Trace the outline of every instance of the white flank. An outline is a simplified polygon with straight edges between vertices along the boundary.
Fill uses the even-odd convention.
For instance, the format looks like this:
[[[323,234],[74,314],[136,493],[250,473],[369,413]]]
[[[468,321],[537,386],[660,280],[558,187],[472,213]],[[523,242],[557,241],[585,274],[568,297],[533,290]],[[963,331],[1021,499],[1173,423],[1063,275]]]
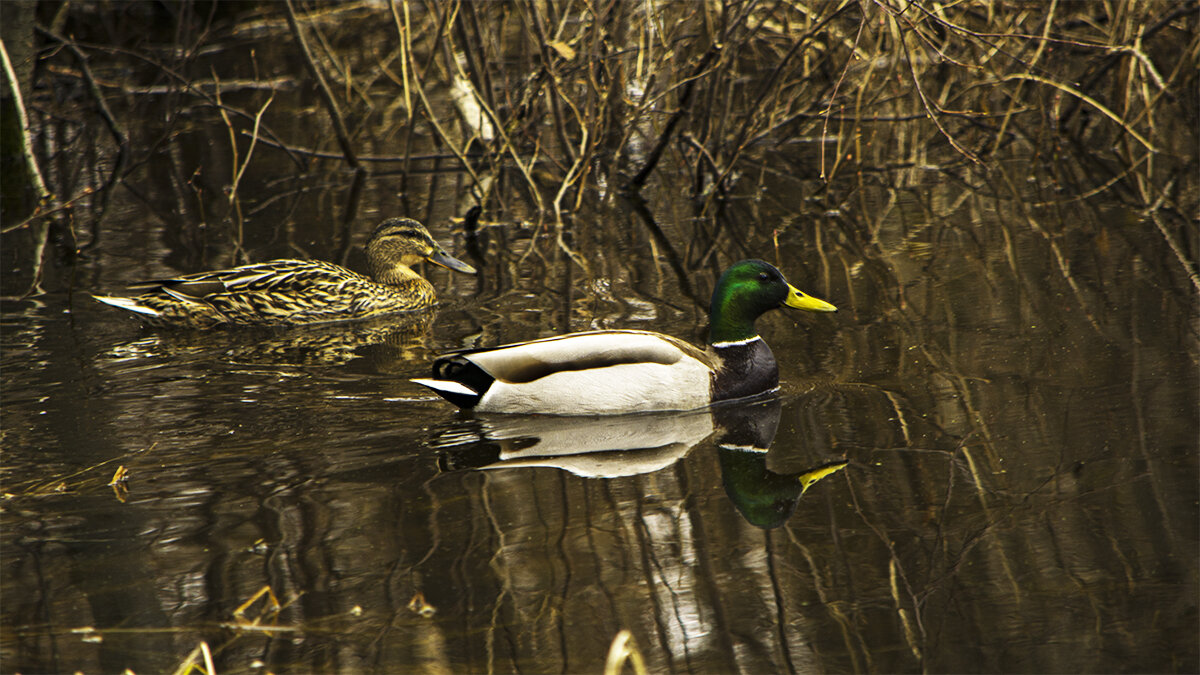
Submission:
[[[429,388],[435,391],[474,396],[477,392],[457,382],[445,380],[438,380],[419,378],[409,380],[413,382]]]
[[[696,409],[711,404],[711,371],[707,366],[688,356],[683,356],[670,366],[657,363],[629,363],[593,369],[557,372],[533,381],[514,384],[498,380],[494,382],[474,409],[480,412],[537,413],[564,415],[604,415],[636,412]]]
[[[96,300],[109,305],[137,313],[156,317],[161,315],[158,311],[140,304],[135,299],[112,296],[102,296],[92,295]]]

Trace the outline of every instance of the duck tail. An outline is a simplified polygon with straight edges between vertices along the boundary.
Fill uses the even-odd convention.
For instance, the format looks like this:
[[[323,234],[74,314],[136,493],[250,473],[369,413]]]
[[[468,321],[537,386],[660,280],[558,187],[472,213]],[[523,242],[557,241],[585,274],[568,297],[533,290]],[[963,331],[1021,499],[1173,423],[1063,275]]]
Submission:
[[[133,298],[114,296],[93,295],[92,297],[100,302],[129,311],[151,317],[160,317],[161,313],[159,311],[142,304]]]
[[[482,397],[480,393],[461,383],[453,381],[419,378],[410,380],[430,389],[451,403],[463,409],[469,409],[474,407]]]

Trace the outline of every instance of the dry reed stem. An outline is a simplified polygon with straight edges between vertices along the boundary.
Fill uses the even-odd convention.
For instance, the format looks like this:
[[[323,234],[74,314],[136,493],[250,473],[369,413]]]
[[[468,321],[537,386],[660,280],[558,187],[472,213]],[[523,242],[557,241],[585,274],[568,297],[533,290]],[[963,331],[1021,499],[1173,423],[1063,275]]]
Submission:
[[[942,108],[938,105],[931,103],[921,83],[921,78],[917,73],[913,58],[906,39],[907,34],[900,29],[898,19],[892,16],[892,24],[895,28],[897,42],[901,47],[908,65],[914,87],[920,101],[930,120],[955,150],[976,165],[982,165],[981,161],[977,155],[963,146],[943,124],[940,117],[943,112]]]
[[[687,112],[694,92],[696,83],[708,68],[711,62],[720,54],[723,46],[715,42],[702,57],[683,86],[676,112],[670,118],[653,149],[648,153],[647,158],[642,167],[626,185],[627,189],[636,191],[642,187],[657,164],[663,152],[673,136],[674,130]]]
[[[2,40],[0,40],[0,58],[2,62],[5,80],[9,83],[12,103],[16,111],[22,142],[22,153],[29,179],[32,183],[38,202],[44,202],[51,197],[44,180],[33,149],[32,135],[19,82],[9,56],[7,49]],[[119,127],[110,126],[110,130]]]
[[[354,148],[350,141],[344,118],[326,80],[316,62],[296,16],[294,0],[285,0],[286,17],[293,36],[302,53],[304,64],[317,86],[322,100],[331,119],[338,142],[349,166],[355,169],[360,168]]]
[[[1068,85],[1040,76],[1027,73],[1019,73],[1006,76],[1001,81],[1016,80],[1027,80],[1047,85],[1069,94],[1074,97],[1087,103],[1113,121],[1148,150],[1156,153],[1160,151],[1156,146],[1138,132],[1128,123],[1118,115],[1094,98]]]

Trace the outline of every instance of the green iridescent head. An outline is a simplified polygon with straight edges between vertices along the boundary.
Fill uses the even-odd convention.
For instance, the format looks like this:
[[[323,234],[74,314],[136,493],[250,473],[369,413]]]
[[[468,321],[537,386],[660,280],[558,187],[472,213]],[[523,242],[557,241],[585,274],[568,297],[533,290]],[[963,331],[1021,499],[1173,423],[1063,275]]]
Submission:
[[[754,324],[756,319],[767,311],[783,306],[810,311],[832,312],[837,310],[832,304],[808,295],[791,286],[777,268],[761,260],[743,260],[728,268],[720,278],[715,288],[710,307],[711,322],[709,340],[711,344],[746,340],[758,336]]]

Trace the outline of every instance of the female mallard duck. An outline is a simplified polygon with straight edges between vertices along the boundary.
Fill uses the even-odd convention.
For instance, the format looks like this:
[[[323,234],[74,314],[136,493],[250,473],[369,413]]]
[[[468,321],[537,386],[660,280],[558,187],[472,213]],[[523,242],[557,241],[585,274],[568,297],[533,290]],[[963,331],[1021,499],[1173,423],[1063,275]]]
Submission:
[[[790,285],[777,268],[761,260],[745,260],[732,265],[719,279],[710,306],[709,346],[705,351],[670,336],[645,331],[613,330],[579,333],[486,349],[467,350],[446,355],[434,361],[432,379],[412,380],[431,389],[458,407],[484,412],[598,415],[663,410],[690,410],[721,401],[757,395],[778,387],[778,369],[774,356],[754,327],[756,318],[768,311],[785,306],[809,311],[836,312],[834,305],[807,295]]]
[[[448,255],[419,222],[404,218],[390,218],[378,225],[365,245],[370,278],[329,262],[284,259],[136,284],[131,288],[151,290],[135,297],[94,296],[101,302],[138,313],[145,320],[156,325],[204,328],[220,324],[285,326],[361,319],[393,313],[425,309],[435,304],[436,294],[431,284],[409,268],[423,259],[456,271],[474,274],[475,268]]]

